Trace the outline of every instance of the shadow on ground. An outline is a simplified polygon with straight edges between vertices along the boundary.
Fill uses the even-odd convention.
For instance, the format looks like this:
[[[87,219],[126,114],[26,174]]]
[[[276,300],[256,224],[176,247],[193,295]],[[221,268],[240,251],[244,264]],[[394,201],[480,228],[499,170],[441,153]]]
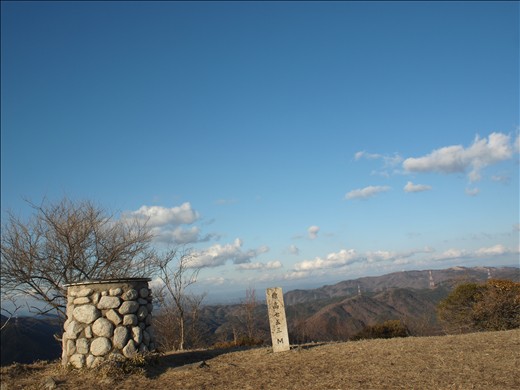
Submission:
[[[223,349],[217,349],[193,351],[175,352],[160,355],[154,363],[148,365],[146,369],[146,376],[151,379],[157,378],[167,371],[170,370],[180,370],[203,369],[209,367],[208,361],[218,356],[225,354],[242,351],[261,348],[265,348],[267,347],[249,346],[238,347]],[[314,348],[328,343],[309,343],[311,344],[296,345],[291,347],[291,351]]]
[[[236,348],[205,350],[195,351],[175,352],[162,355],[158,357],[157,361],[149,365],[146,369],[146,376],[151,379],[157,378],[165,372],[169,370],[183,370],[203,368],[208,367],[207,361],[212,359],[220,355],[240,351],[246,350],[259,347],[236,347]]]

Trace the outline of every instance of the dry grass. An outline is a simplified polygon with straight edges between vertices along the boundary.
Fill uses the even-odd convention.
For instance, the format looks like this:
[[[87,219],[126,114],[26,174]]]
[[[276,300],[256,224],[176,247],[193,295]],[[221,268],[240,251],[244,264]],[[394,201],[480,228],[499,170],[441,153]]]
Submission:
[[[15,365],[2,368],[2,390],[41,388],[52,376],[59,389],[176,389],[516,389],[520,388],[520,329],[511,331],[479,333],[457,336],[452,336],[361,341],[296,347],[288,352],[273,354],[268,347],[242,351],[203,351],[171,354],[162,356],[155,364],[130,374],[115,370],[80,372],[62,369],[58,363],[38,363],[31,365]]]

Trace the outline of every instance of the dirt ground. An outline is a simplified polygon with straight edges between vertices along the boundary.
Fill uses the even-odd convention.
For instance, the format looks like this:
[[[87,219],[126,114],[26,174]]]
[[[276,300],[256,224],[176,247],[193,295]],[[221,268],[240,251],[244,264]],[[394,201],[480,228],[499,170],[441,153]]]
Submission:
[[[374,389],[520,389],[520,329],[510,331],[477,333],[467,335],[379,340],[365,340],[353,342],[296,346],[291,351],[273,354],[270,348],[261,348],[239,351],[222,350],[196,351],[167,354],[158,358],[156,362],[132,374],[99,370],[83,371],[62,369],[58,362],[8,366],[1,369],[1,390],[22,389],[125,389],[129,390],[146,389]]]

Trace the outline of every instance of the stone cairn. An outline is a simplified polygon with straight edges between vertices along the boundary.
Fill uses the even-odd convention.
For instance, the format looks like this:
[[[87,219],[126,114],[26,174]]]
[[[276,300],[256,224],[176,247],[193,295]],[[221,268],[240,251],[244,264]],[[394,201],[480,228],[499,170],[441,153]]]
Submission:
[[[124,279],[84,282],[65,285],[67,289],[67,319],[64,325],[62,363],[64,367],[70,365],[76,368],[94,368],[107,359],[114,359],[119,360],[133,357],[138,353],[152,352],[155,348],[151,324],[153,307],[151,292],[148,286],[149,279],[130,278]]]

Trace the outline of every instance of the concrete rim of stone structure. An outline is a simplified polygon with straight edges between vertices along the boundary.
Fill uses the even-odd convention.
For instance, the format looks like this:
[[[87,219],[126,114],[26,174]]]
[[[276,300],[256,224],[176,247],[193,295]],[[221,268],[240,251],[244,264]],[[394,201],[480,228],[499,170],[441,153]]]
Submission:
[[[67,318],[64,324],[64,331],[62,341],[62,365],[78,368],[95,368],[104,361],[114,359],[118,360],[132,358],[137,354],[155,351],[154,335],[152,324],[152,312],[153,308],[152,295],[149,286],[150,278],[116,278],[114,279],[90,280],[63,285],[67,290]]]

